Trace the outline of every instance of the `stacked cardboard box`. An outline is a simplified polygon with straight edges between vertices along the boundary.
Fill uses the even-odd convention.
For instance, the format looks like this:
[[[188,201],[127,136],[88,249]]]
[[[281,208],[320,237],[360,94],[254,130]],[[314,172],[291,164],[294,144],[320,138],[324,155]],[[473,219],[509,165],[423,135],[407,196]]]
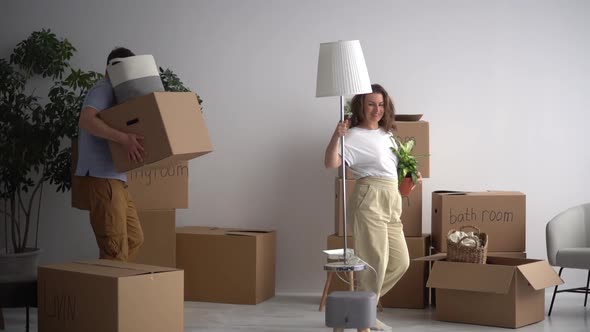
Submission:
[[[412,262],[409,269],[404,276],[390,292],[381,298],[381,303],[384,307],[399,308],[424,308],[428,303],[426,284],[428,266],[422,262],[418,263]],[[407,243],[411,258],[427,256],[430,245],[430,235],[422,233],[422,205],[423,195],[422,184],[417,184],[410,195],[402,198],[402,214],[401,219]],[[395,135],[400,141],[405,142],[411,139],[415,140],[415,146],[413,152],[417,157],[421,174],[425,179],[430,176],[429,122],[423,121],[402,121],[398,120]],[[339,169],[335,184],[335,234],[328,236],[328,249],[342,248],[344,236],[342,200],[343,191],[342,186],[341,169]],[[346,192],[348,200],[356,184],[350,169],[346,168]],[[329,291],[347,289],[345,283],[339,279],[334,281]],[[354,242],[350,236],[354,236],[351,223],[347,223],[348,246],[354,248]]]
[[[145,167],[128,172],[128,189],[135,202],[144,235],[144,242],[137,255],[133,260],[138,263],[160,266],[176,267],[176,209],[188,208],[188,193],[189,173],[188,162],[182,161],[160,168],[149,168]]]

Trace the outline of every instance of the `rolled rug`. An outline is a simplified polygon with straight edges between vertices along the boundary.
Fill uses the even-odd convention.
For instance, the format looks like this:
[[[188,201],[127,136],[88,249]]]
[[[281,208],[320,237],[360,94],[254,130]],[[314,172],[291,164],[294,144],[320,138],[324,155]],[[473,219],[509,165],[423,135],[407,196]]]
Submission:
[[[138,55],[124,58],[115,58],[111,60],[107,67],[107,72],[112,85],[117,103],[122,103],[131,99],[154,92],[165,91],[164,87],[162,83],[156,63],[152,55]]]

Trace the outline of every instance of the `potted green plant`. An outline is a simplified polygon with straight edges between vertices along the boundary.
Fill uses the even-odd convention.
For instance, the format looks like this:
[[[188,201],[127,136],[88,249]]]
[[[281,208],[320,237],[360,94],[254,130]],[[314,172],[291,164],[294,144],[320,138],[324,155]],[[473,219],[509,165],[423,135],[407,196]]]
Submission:
[[[59,39],[49,30],[43,29],[32,34],[17,45],[8,59],[0,59],[0,215],[4,221],[4,246],[0,253],[0,275],[16,277],[35,274],[39,252],[38,239],[44,183],[53,184],[58,192],[68,191],[71,185],[70,168],[70,147],[62,143],[76,134],[79,110],[88,89],[102,76],[95,72],[87,72],[70,67],[69,61],[76,50],[67,39]],[[48,90],[42,87],[50,86]]]
[[[404,196],[408,196],[418,182],[420,177],[417,167],[418,167],[417,161],[415,157],[412,153],[415,143],[414,139],[411,139],[404,143],[399,140],[399,139],[392,136],[391,139],[395,142],[394,147],[391,148],[392,152],[397,156],[398,162],[397,168],[398,180],[400,194]]]

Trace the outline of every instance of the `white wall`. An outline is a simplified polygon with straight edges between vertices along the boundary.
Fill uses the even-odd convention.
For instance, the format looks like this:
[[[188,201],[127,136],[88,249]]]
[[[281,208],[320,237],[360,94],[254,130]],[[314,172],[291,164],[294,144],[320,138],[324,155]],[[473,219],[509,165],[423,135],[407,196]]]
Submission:
[[[527,196],[527,253],[533,258],[546,258],[544,224],[562,209],[590,200],[590,154],[585,147],[589,140],[590,52],[590,1],[361,1],[138,1],[1,1],[0,5],[0,56],[7,56],[15,45],[34,31],[45,27],[70,40],[78,50],[74,65],[103,72],[106,54],[116,45],[126,46],[138,53],[152,53],[161,66],[173,68],[187,84],[204,98],[205,116],[216,151],[190,162],[190,209],[178,211],[178,224],[277,229],[278,233],[277,288],[278,292],[319,292],[324,284],[323,254],[326,238],[333,230],[333,181],[336,171],[323,169],[323,151],[339,117],[337,98],[314,98],[319,43],[345,39],[361,39],[372,81],[383,84],[393,96],[399,113],[422,113],[431,124],[431,178],[424,181],[424,232],[430,232],[430,191],[443,189],[470,190],[502,189],[523,191]],[[94,257],[98,254],[85,213],[69,208],[69,195],[55,194],[51,188],[46,191],[41,239],[45,262]],[[565,274],[580,282],[585,281],[583,274]]]

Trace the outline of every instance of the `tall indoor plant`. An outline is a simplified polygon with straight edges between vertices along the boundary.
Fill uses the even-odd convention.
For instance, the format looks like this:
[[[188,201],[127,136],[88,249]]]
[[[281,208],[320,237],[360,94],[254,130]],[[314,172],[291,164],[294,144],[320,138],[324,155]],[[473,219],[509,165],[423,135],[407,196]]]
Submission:
[[[38,243],[39,220],[43,217],[40,210],[43,192],[43,185],[47,182],[56,186],[57,191],[65,191],[70,189],[70,147],[62,143],[76,134],[78,113],[84,97],[87,91],[101,75],[95,72],[87,72],[71,67],[69,61],[76,50],[67,39],[59,39],[52,31],[43,29],[32,33],[28,38],[17,44],[9,58],[0,60],[0,216],[4,222],[4,247],[0,256],[0,260],[13,260],[17,257],[36,256],[39,252]],[[13,272],[4,267],[0,273],[8,274]],[[24,264],[9,264],[20,266],[24,268]]]

